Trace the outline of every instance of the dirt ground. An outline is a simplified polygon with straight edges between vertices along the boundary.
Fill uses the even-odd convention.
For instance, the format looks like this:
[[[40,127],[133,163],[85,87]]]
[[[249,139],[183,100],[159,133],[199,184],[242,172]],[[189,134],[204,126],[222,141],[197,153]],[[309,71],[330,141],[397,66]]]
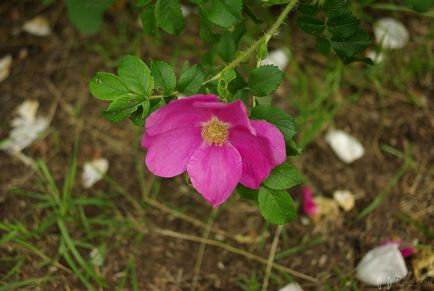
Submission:
[[[434,192],[434,157],[433,72],[410,82],[404,87],[422,97],[422,106],[417,106],[408,100],[406,93],[391,86],[381,95],[370,87],[365,89],[357,100],[339,111],[334,119],[334,127],[347,131],[363,143],[366,152],[364,157],[348,166],[340,161],[325,142],[323,131],[306,147],[304,153],[293,161],[306,177],[316,194],[331,198],[336,189],[349,189],[356,195],[356,207],[347,213],[342,212],[330,223],[315,224],[304,216],[300,207],[297,222],[286,224],[276,252],[302,245],[301,249],[288,256],[275,260],[279,264],[318,279],[317,284],[291,275],[306,290],[323,290],[327,286],[339,290],[350,290],[352,282],[356,282],[361,290],[371,290],[353,279],[355,267],[365,253],[385,240],[399,239],[424,245],[432,245],[432,240],[415,226],[415,222],[432,228]],[[97,45],[110,46],[106,36],[83,37],[69,24],[62,5],[45,7],[38,1],[5,1],[0,4],[0,57],[10,52],[14,59],[10,77],[0,84],[0,140],[7,137],[16,106],[26,99],[38,99],[42,114],[54,113],[48,133],[24,152],[29,157],[44,159],[58,182],[63,180],[70,159],[76,128],[81,125],[78,161],[80,175],[84,161],[104,156],[110,161],[109,174],[138,201],[142,201],[141,186],[138,180],[137,159],[143,159],[144,151],[136,151],[138,129],[126,122],[115,125],[99,116],[104,104],[91,97],[86,84],[97,70],[109,70],[107,58],[95,52]],[[132,216],[140,226],[134,230],[119,231],[107,239],[107,253],[105,263],[98,271],[108,282],[108,290],[114,290],[131,257],[135,259],[139,290],[188,290],[194,279],[196,261],[201,245],[196,239],[204,235],[206,227],[195,225],[210,218],[211,209],[199,196],[182,183],[184,178],[154,180],[145,170],[144,180],[151,189],[149,197],[195,219],[190,222],[158,207],[146,206],[141,212],[133,207],[126,198],[115,194],[111,196],[123,217]],[[237,251],[207,244],[198,278],[199,290],[242,290],[239,283],[255,274],[262,279],[266,265],[248,256],[243,251],[267,259],[276,227],[266,225],[254,204],[233,197],[217,214],[209,239],[234,247]],[[34,172],[18,159],[0,151],[0,217],[3,222],[21,221],[34,228],[48,212],[32,206],[33,200],[16,194],[13,189],[40,190]],[[44,283],[34,290],[85,290],[84,286],[73,273],[49,265],[41,266],[38,257],[13,245],[0,246],[0,256],[24,255],[26,260],[15,278],[22,280],[51,274],[54,279]],[[414,163],[391,189],[384,202],[363,220],[355,223],[355,217],[380,193],[386,189],[404,160],[385,151],[384,144],[403,152],[410,146]],[[24,20],[43,13],[53,26],[53,34],[45,39],[23,33],[20,28]],[[174,45],[172,37],[163,37],[161,47],[148,45],[142,40],[140,54],[146,60],[149,56],[170,60],[170,52]],[[57,257],[59,245],[58,230],[54,227],[32,243],[50,257]],[[434,285],[428,282],[422,284],[415,281],[410,258],[407,263],[409,274],[404,283],[396,285],[394,290],[434,290]],[[116,192],[106,182],[100,182],[93,189],[85,190],[77,183],[73,194],[87,196]],[[268,290],[277,290],[289,281],[277,270]],[[119,55],[129,51],[125,41],[112,48],[111,60],[113,64]],[[83,235],[79,225],[70,224],[72,236],[78,238]],[[12,266],[10,262],[0,262],[0,275],[6,274]],[[299,206],[302,202],[299,188],[290,192]],[[179,46],[194,45],[198,40],[186,37]],[[358,89],[347,83],[342,95]],[[85,214],[90,218],[98,209],[88,208]],[[62,257],[58,262],[67,266]],[[402,217],[410,217],[413,224]],[[289,84],[283,84],[290,93]],[[138,228],[144,231],[137,236]],[[125,289],[133,288],[127,283]]]

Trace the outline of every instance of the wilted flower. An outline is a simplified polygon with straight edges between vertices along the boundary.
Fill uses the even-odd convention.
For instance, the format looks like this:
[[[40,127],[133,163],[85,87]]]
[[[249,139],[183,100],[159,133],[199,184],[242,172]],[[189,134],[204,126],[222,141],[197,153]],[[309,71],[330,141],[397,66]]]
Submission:
[[[276,165],[283,163],[286,159],[285,144],[282,133],[270,123],[262,121],[249,120],[245,106],[241,101],[226,103],[220,102],[216,95],[196,95],[187,98],[175,100],[150,115],[145,124],[145,134],[142,140],[142,145],[148,149],[146,156],[146,165],[153,174],[163,177],[172,177],[180,174],[187,170],[194,188],[211,204],[215,207],[226,201],[239,182],[249,188],[259,188],[262,182]]]
[[[313,197],[311,189],[307,187],[303,187],[302,189],[303,203],[303,208],[305,213],[310,216],[316,214],[318,211],[318,207]]]

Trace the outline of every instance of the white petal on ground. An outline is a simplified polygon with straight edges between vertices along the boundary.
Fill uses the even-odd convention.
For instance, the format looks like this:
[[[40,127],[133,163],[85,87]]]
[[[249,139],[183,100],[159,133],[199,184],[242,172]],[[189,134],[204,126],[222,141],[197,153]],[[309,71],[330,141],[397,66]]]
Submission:
[[[28,33],[38,36],[46,36],[51,34],[51,29],[49,25],[48,21],[45,17],[41,16],[37,16],[27,21],[23,24],[23,30],[27,32]]]
[[[379,64],[383,62],[384,58],[384,54],[382,52],[372,51],[372,50],[367,52],[367,57],[371,59],[375,64]]]
[[[303,290],[299,284],[295,283],[291,283],[289,284],[284,287],[278,290],[281,291],[303,291]]]
[[[353,137],[345,132],[341,130],[330,130],[325,137],[326,142],[329,144],[335,153],[340,159],[346,163],[351,163],[356,160],[362,157],[364,153],[364,149],[361,143]]]
[[[181,5],[181,9],[183,17],[188,17],[191,13],[191,8],[187,6],[183,5]]]
[[[0,82],[6,80],[9,75],[12,62],[12,56],[9,54],[0,59]]]
[[[277,49],[268,53],[267,57],[261,61],[261,65],[268,65],[270,64],[278,66],[281,71],[285,70],[287,66],[289,61],[288,54],[282,49]]]
[[[99,158],[101,159],[96,159],[85,163],[82,178],[82,184],[84,188],[90,188],[96,183],[100,180],[101,180],[107,171],[109,166],[108,160],[103,158]]]
[[[389,285],[397,282],[406,276],[408,272],[404,259],[399,249],[399,244],[387,244],[375,248],[366,253],[356,268],[356,276],[359,280],[368,285],[374,286]]]
[[[38,137],[47,127],[49,122],[47,118],[40,116],[36,117],[39,104],[36,100],[27,100],[17,107],[17,117],[13,119],[11,123],[12,129],[8,138],[5,142],[0,145],[0,149],[4,150],[10,153],[14,153],[19,152],[33,143]]]
[[[100,247],[98,248],[93,248],[89,254],[91,263],[95,266],[100,267],[104,264],[104,259],[105,247]]]
[[[346,190],[336,190],[333,194],[334,200],[338,203],[340,207],[346,211],[349,211],[354,208],[355,204],[355,200],[354,196],[350,191]]]
[[[399,49],[405,47],[409,40],[409,32],[403,24],[397,20],[392,18],[382,18],[377,21],[374,25],[374,32],[377,43],[381,44],[383,48],[390,49]]]

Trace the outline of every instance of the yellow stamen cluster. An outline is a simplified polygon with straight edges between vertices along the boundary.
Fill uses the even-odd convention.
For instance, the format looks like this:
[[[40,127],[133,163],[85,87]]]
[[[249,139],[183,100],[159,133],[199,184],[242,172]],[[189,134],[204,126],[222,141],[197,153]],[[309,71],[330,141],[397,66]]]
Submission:
[[[201,133],[203,140],[204,140],[210,145],[223,146],[226,141],[227,141],[229,133],[229,124],[226,123],[219,120],[217,117],[213,116],[210,120],[202,125],[202,128]]]

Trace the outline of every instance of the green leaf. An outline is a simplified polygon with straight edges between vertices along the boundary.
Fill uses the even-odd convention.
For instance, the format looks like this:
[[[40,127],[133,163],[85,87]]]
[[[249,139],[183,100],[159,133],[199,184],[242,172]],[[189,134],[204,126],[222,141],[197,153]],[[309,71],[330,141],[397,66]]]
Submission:
[[[297,146],[297,144],[293,141],[295,140],[289,140],[291,141],[287,141],[286,146],[286,150],[287,156],[295,156],[300,155],[303,151],[303,149]]]
[[[265,59],[268,54],[268,41],[264,38],[260,43],[257,50],[256,57],[257,62],[259,62],[264,59]]]
[[[319,19],[314,16],[308,15],[304,15],[297,17],[297,24],[299,28],[305,32],[310,34],[317,35],[321,34],[324,30],[325,26],[322,20]]]
[[[405,4],[410,8],[414,10],[419,13],[423,13],[428,11],[430,8],[434,7],[434,1],[432,0],[405,0]]]
[[[207,5],[203,6],[208,19],[215,24],[224,27],[228,27],[240,22],[242,17],[241,13],[243,4],[241,0],[213,0]]]
[[[258,105],[253,108],[251,112],[251,116],[255,119],[261,120],[265,120],[273,124],[281,131],[284,136],[286,142],[289,142],[296,133],[296,124],[294,119],[288,114],[284,111],[278,108],[274,107],[270,105]]]
[[[240,89],[240,90],[236,92],[231,101],[239,100],[243,101],[246,106],[250,105],[249,104],[249,90],[246,88],[242,89]]]
[[[285,163],[280,165],[273,169],[271,173],[267,179],[262,183],[269,188],[277,190],[283,190],[291,188],[301,183],[301,178],[300,174],[296,168],[292,165]]]
[[[203,81],[204,81],[205,76],[204,74],[198,65],[194,65],[188,69],[183,72],[180,77],[178,83],[178,91],[186,95],[191,95],[197,93],[201,86]]]
[[[258,196],[258,190],[249,188],[246,187],[239,183],[236,189],[237,192],[241,198],[251,200],[257,202]]]
[[[230,33],[231,32],[225,32],[220,39],[216,46],[216,49],[219,56],[226,62],[230,62],[235,56],[235,54],[237,50],[237,45],[233,39]]]
[[[141,103],[135,112],[131,114],[129,118],[133,123],[135,125],[139,127],[143,127],[145,122],[145,118],[149,115],[150,109],[150,103],[148,99],[147,99]]]
[[[265,96],[271,93],[276,90],[280,83],[282,79],[283,75],[277,66],[271,65],[267,65],[256,68],[251,71],[248,82],[248,85],[253,95],[258,97]]]
[[[296,207],[291,197],[286,191],[270,189],[264,186],[262,186],[259,191],[258,198],[258,202],[260,211],[263,217],[269,222],[275,224],[284,224],[290,221],[295,220],[296,216]]]
[[[359,31],[360,21],[359,19],[350,14],[345,14],[338,16],[332,17],[327,20],[327,30],[331,33],[333,37],[344,38],[350,37],[352,35]]]
[[[141,101],[134,99],[130,97],[122,97],[114,100],[105,111],[102,112],[102,115],[107,119],[114,122],[119,122],[127,118],[134,112],[135,112],[141,103]]]
[[[265,7],[266,6],[281,5],[289,3],[292,0],[261,0],[261,1]]]
[[[351,58],[360,53],[370,46],[370,39],[368,33],[360,29],[358,32],[351,36],[347,38],[339,38],[333,37],[331,40],[331,45],[334,50],[339,57],[344,61]]]
[[[146,34],[151,35],[157,35],[158,31],[158,28],[156,23],[155,14],[155,6],[153,5],[149,5],[144,9],[140,15],[140,20],[142,24],[143,30]]]
[[[95,97],[102,100],[113,100],[117,98],[129,96],[129,93],[128,89],[125,85],[116,75],[110,73],[102,72],[98,72],[90,82],[89,86],[91,94]]]
[[[200,16],[199,31],[199,37],[206,42],[206,43],[211,44],[215,43],[218,39],[218,35],[212,32],[212,24],[207,18],[204,11],[200,9],[199,12]]]
[[[118,74],[120,78],[127,86],[130,90],[134,92],[143,96],[150,96],[154,87],[154,80],[150,73],[150,71],[148,67],[141,59],[136,56],[131,55],[127,55],[122,57],[118,68]]]
[[[326,0],[323,5],[323,9],[327,17],[332,17],[339,16],[345,14],[352,13],[349,9],[349,5],[350,1],[344,0]]]
[[[314,15],[318,13],[319,9],[320,8],[316,5],[312,5],[304,3],[300,3],[297,8],[297,10],[304,14],[311,15],[313,16]]]
[[[151,104],[150,105],[150,109],[148,114],[153,112],[157,110],[165,105],[166,105],[165,99],[163,98],[162,98],[158,100],[152,100]]]
[[[232,31],[227,31],[223,33],[215,47],[218,54],[225,62],[229,62],[234,59],[239,46],[240,39],[244,35],[245,31],[245,25],[239,25]]]
[[[150,3],[152,1],[150,0],[136,0],[136,3],[133,4],[134,7],[143,7]]]
[[[182,13],[181,6],[178,0],[157,0],[155,8],[155,16],[157,24],[159,27],[168,33],[174,35],[178,35],[184,27],[184,19]]]
[[[222,74],[218,82],[217,89],[218,93],[220,97],[225,98],[230,95],[230,93],[228,89],[228,87],[232,80],[234,80],[236,77],[236,73],[234,70],[230,69],[222,72]]]
[[[244,89],[247,87],[247,84],[243,77],[237,72],[236,73],[236,78],[231,81],[229,85],[229,90],[234,94],[239,91],[239,90]]]
[[[158,86],[160,86],[163,90],[164,95],[168,95],[173,92],[176,86],[176,77],[173,68],[168,63],[161,61],[156,61],[152,60],[151,63],[151,72]]]
[[[330,53],[331,48],[330,41],[327,39],[320,37],[316,37],[316,47],[322,54],[327,55]]]
[[[81,33],[86,34],[92,34],[98,31],[102,23],[102,18],[103,14],[108,7],[115,1],[113,0],[102,0],[98,1],[80,0],[66,0],[67,9],[69,18],[75,27],[79,29]]]

